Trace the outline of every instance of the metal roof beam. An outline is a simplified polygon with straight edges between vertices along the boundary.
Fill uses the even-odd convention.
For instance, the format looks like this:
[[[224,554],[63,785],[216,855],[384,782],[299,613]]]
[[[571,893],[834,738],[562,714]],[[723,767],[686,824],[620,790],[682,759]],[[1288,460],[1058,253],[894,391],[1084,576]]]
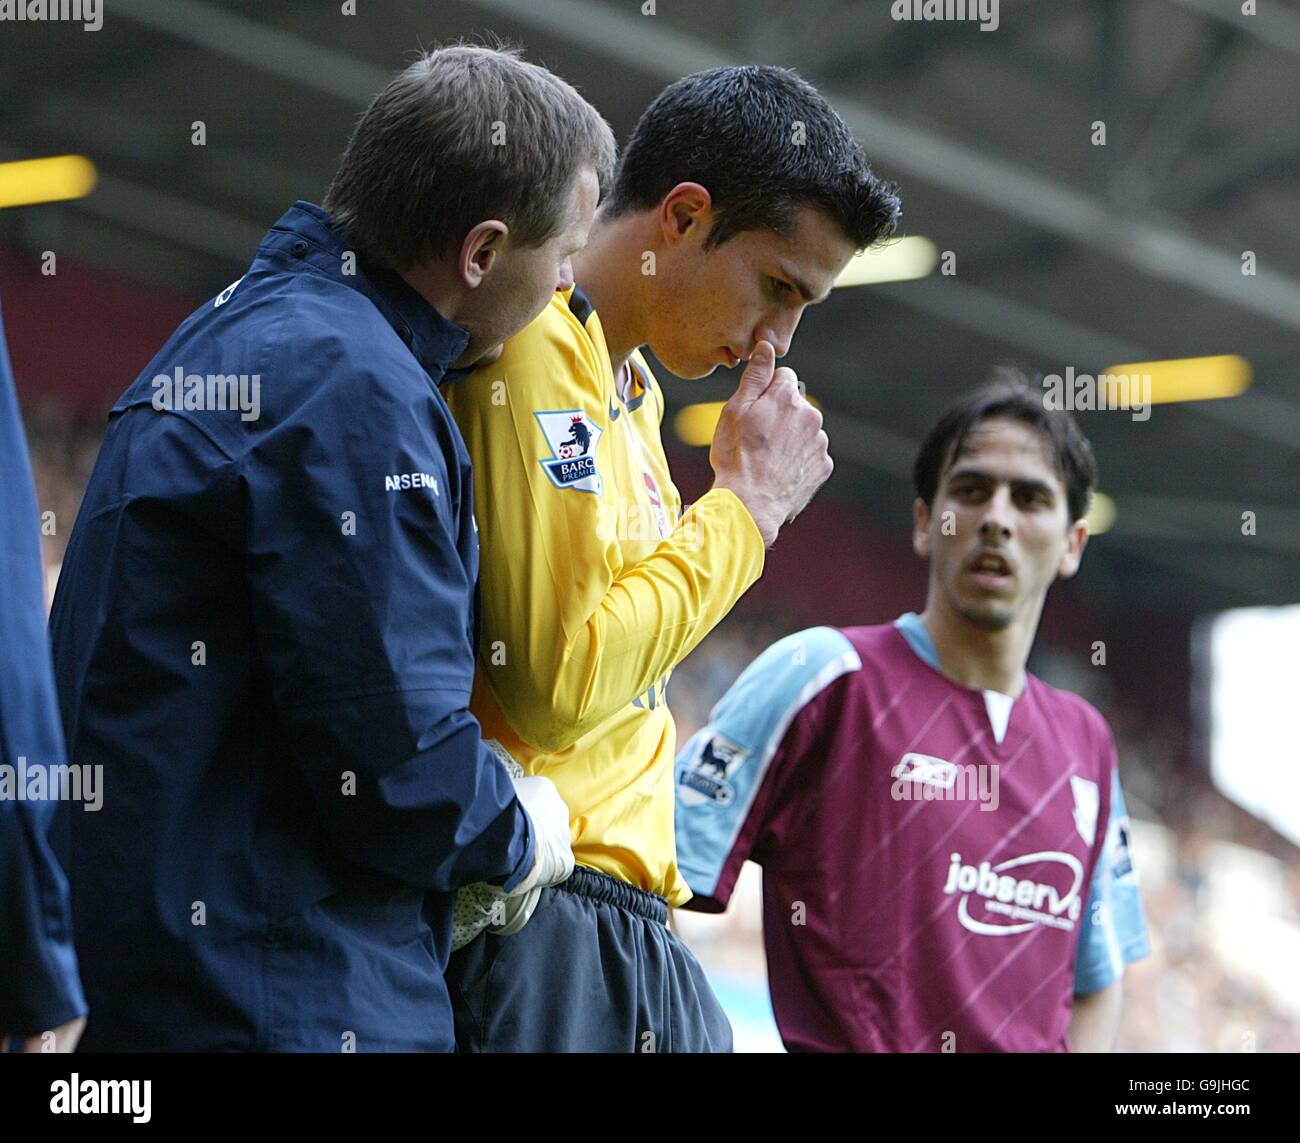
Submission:
[[[1099,250],[1153,278],[1171,281],[1271,319],[1290,329],[1300,330],[1300,281],[1262,264],[1252,278],[1242,275],[1239,253],[1224,251],[1162,221],[1126,216],[1113,205],[1017,164],[993,157],[925,129],[904,123],[894,115],[830,91],[824,93],[859,134],[871,158],[892,176],[905,171],[959,196]],[[543,5],[527,0],[470,0],[475,6],[515,20],[670,80],[700,69],[742,63],[726,52],[648,18],[584,0],[549,0]]]
[[[1290,54],[1300,56],[1300,15],[1273,0],[1259,0],[1254,14],[1247,16],[1242,12],[1239,0],[1177,0],[1182,6],[1193,9],[1208,17],[1221,21],[1242,32],[1249,34]]]
[[[351,55],[198,0],[113,0],[112,17],[121,17],[310,89],[352,103],[367,104],[390,79],[389,73]]]

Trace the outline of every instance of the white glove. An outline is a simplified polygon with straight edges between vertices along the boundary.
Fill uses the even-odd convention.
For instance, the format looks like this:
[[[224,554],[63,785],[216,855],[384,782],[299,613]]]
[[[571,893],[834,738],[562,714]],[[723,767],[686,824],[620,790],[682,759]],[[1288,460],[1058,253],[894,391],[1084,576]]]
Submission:
[[[552,781],[544,777],[525,777],[519,764],[494,741],[488,743],[511,772],[517,797],[528,816],[534,849],[534,864],[528,875],[509,892],[498,886],[482,883],[466,886],[458,892],[453,915],[453,952],[469,943],[485,929],[496,935],[512,935],[524,927],[536,908],[542,888],[560,883],[571,875],[575,863],[571,846],[568,808]]]
[[[575,860],[571,847],[569,811],[552,780],[541,776],[514,778],[516,795],[530,819],[535,856],[534,866],[530,874],[508,894],[512,897],[565,881],[574,872]]]

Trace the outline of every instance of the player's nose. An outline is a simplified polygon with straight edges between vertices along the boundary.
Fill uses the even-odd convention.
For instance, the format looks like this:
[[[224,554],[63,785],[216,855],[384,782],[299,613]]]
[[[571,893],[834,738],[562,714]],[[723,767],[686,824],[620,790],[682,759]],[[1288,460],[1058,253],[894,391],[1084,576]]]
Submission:
[[[762,340],[767,340],[772,344],[778,358],[785,356],[789,351],[799,319],[797,314],[792,317],[764,322],[754,332],[754,344]]]
[[[1009,538],[1011,534],[1012,509],[1010,489],[1003,485],[998,487],[986,502],[985,511],[980,523],[981,538],[990,539],[994,537]]]

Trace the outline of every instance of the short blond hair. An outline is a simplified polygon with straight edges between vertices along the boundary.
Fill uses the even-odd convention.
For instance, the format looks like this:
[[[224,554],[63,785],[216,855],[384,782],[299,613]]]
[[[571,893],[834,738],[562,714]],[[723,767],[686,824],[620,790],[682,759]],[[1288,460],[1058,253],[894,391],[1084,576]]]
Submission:
[[[544,68],[526,61],[516,49],[457,44],[430,51],[395,76],[360,117],[323,203],[360,253],[400,271],[455,250],[474,224],[491,217],[507,222],[515,239],[525,246],[539,245],[563,229],[570,188],[582,165],[592,166],[604,192],[611,179],[616,153],[613,133],[603,118],[572,86]]]

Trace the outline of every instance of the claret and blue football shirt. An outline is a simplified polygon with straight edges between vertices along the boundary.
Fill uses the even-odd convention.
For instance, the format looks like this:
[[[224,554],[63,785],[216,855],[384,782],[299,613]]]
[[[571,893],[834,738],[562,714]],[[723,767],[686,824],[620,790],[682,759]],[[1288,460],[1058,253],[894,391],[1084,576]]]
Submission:
[[[1128,846],[1128,822],[1118,783],[1114,742],[1104,719],[1085,701],[1030,676],[1016,698],[960,686],[943,675],[920,617],[910,613],[891,625],[847,629],[815,628],[781,639],[746,669],[677,758],[676,774],[678,862],[695,895],[690,907],[716,912],[725,907],[746,858],[762,865],[764,932],[773,1009],[786,1047],[806,1051],[1066,1051],[1072,997],[1106,987],[1150,949]]]

